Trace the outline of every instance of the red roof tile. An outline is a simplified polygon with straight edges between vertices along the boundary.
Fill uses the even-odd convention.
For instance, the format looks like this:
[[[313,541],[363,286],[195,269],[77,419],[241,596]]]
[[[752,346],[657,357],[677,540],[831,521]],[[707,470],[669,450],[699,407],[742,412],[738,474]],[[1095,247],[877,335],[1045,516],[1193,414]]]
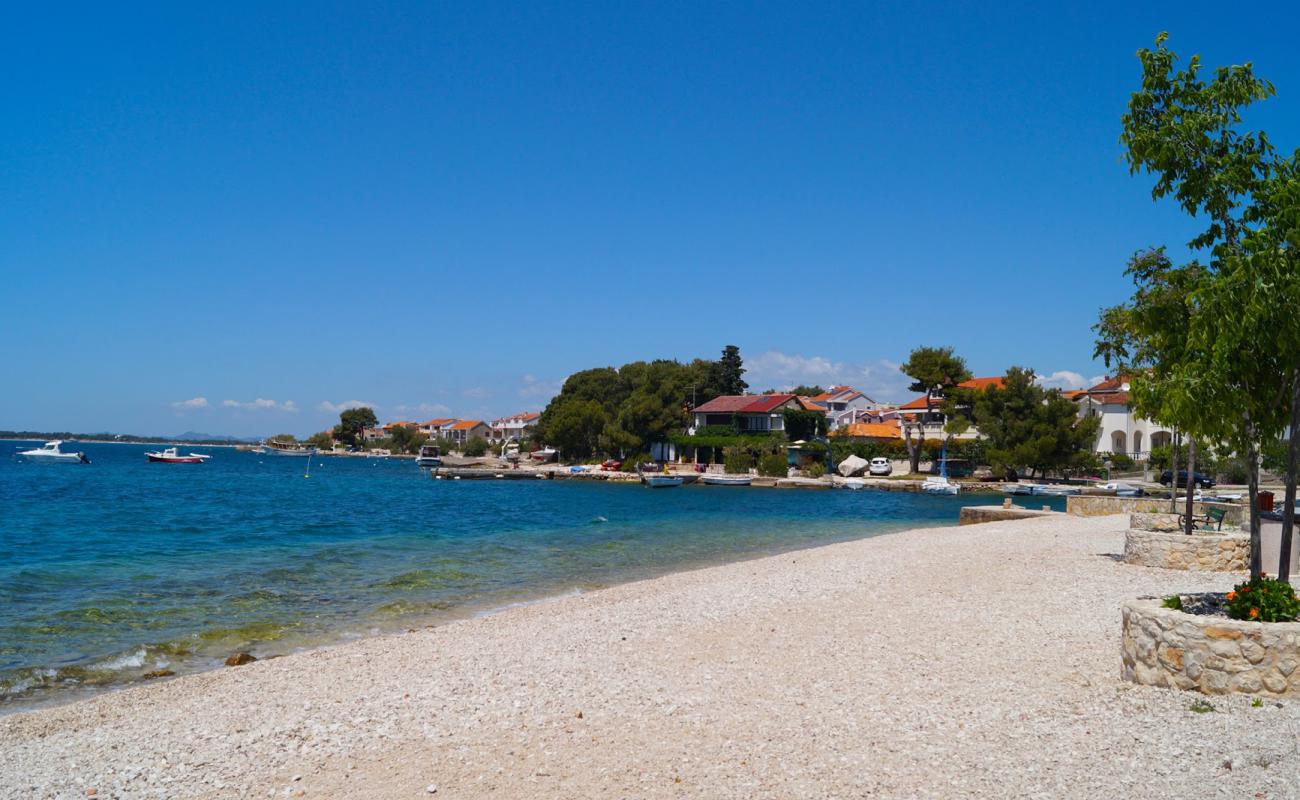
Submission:
[[[792,400],[798,399],[795,395],[787,394],[720,396],[709,401],[694,409],[694,413],[764,413],[769,412]]]

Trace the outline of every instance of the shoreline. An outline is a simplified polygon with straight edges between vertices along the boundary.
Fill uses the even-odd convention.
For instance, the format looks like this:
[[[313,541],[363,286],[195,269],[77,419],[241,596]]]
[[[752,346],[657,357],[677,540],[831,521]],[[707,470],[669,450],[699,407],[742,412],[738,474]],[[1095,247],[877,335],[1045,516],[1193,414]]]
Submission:
[[[1300,702],[1252,709],[1247,697],[1212,698],[1219,714],[1191,714],[1188,694],[1123,684],[1119,679],[1119,602],[1141,594],[1224,588],[1233,576],[1149,570],[1116,563],[1122,519],[1056,516],[1026,521],[911,530],[690,570],[512,608],[411,633],[371,638],[102,695],[68,705],[0,717],[0,797],[84,796],[92,788],[99,797],[343,796],[369,798],[424,796],[430,786],[449,797],[624,796],[650,797],[931,796],[1187,797],[1211,794],[1284,796],[1294,789],[1287,753],[1300,728]]]

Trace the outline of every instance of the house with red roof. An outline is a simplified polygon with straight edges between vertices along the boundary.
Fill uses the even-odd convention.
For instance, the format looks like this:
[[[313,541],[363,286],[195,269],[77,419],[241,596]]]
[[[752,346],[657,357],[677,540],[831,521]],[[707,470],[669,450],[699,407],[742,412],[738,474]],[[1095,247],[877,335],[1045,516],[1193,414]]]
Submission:
[[[865,393],[848,386],[831,386],[827,391],[815,396],[801,399],[807,401],[827,416],[829,429],[833,431],[849,424],[867,421],[867,413],[877,408],[877,403]]]
[[[513,438],[517,442],[531,437],[536,428],[541,415],[535,412],[522,412],[512,416],[500,418],[492,422],[490,426],[491,430],[489,438],[495,442],[503,442]]]
[[[947,435],[944,429],[948,419],[941,409],[944,397],[937,392],[930,400],[930,409],[927,413],[927,399],[925,395],[917,397],[898,407],[897,412],[905,423],[919,424],[922,439],[944,439]],[[973,378],[957,385],[961,388],[982,391],[988,387],[1002,388],[1004,381],[1003,376]],[[956,439],[973,439],[979,437],[979,431],[972,425],[961,433],[950,437]]]
[[[462,446],[474,437],[488,438],[491,431],[490,426],[481,420],[460,420],[447,427],[443,437]]]
[[[784,411],[788,409],[804,410],[805,406],[795,394],[766,394],[759,395],[719,396],[693,409],[693,424],[690,433],[706,426],[729,426],[735,421],[741,433],[748,434],[784,433]]]
[[[1073,393],[1073,399],[1079,404],[1081,416],[1098,416],[1102,420],[1094,450],[1100,454],[1114,453],[1127,455],[1136,460],[1144,460],[1149,457],[1151,449],[1169,445],[1172,440],[1172,431],[1168,427],[1136,415],[1130,402],[1130,381],[1125,375],[1108,378],[1085,390]]]

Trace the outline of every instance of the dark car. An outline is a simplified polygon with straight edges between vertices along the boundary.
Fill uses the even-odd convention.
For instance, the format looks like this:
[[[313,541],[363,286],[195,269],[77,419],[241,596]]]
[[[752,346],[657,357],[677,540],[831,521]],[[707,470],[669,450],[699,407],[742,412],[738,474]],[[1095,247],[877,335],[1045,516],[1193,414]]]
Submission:
[[[1195,472],[1194,477],[1197,488],[1213,488],[1216,484],[1215,479],[1199,472]],[[1171,482],[1172,472],[1167,470],[1160,475],[1160,482],[1162,485],[1169,486]],[[1188,478],[1187,470],[1180,470],[1178,474],[1178,486],[1186,486]]]

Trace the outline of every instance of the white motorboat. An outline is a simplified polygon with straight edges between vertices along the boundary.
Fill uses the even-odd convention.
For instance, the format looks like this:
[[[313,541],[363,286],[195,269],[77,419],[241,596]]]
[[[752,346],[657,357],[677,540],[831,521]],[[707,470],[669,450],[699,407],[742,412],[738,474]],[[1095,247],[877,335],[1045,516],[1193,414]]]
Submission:
[[[1036,494],[1044,496],[1064,496],[1077,495],[1081,494],[1081,488],[1070,486],[1050,485],[1041,488]]]
[[[1137,497],[1145,495],[1145,490],[1138,486],[1123,482],[1111,482],[1100,485],[1098,488],[1105,490],[1114,491],[1118,497]]]
[[[296,443],[288,443],[275,440],[270,440],[263,442],[255,452],[264,455],[300,457],[308,457],[316,453],[316,448],[304,446]]]
[[[648,487],[652,488],[669,488],[681,486],[683,483],[683,478],[679,476],[667,475],[659,474],[661,475],[647,475],[643,476],[643,480]]]
[[[955,495],[959,493],[960,489],[959,485],[948,480],[946,476],[941,475],[928,478],[922,483],[921,492],[932,494]]]
[[[864,489],[866,486],[866,482],[860,478],[848,478],[843,481],[842,486],[843,488],[856,491]]]
[[[41,447],[29,450],[16,452],[14,456],[27,460],[46,463],[91,463],[83,452],[67,453],[61,451],[60,447],[63,442],[59,440],[45,442]]]
[[[556,459],[558,452],[555,448],[550,447],[546,447],[539,450],[533,451],[528,455],[531,460],[544,463],[548,463]]]
[[[442,462],[441,458],[440,445],[425,444],[420,447],[415,463],[418,467],[425,468],[436,468],[441,466]]]
[[[753,477],[740,475],[706,475],[701,476],[700,480],[704,485],[727,486],[751,486]]]
[[[202,463],[211,457],[210,455],[194,453],[192,452],[187,455],[182,455],[178,453],[178,448],[174,447],[169,447],[160,452],[146,452],[145,454],[149,462],[154,463]]]

